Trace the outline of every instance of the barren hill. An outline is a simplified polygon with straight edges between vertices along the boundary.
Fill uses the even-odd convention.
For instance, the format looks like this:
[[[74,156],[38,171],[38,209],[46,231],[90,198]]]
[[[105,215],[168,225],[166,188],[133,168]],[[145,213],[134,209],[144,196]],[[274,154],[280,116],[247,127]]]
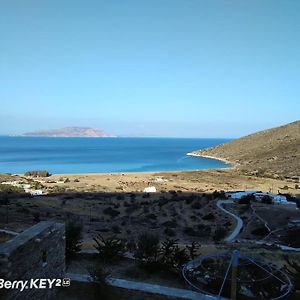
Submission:
[[[109,134],[106,133],[101,130],[95,128],[83,127],[64,127],[66,128],[51,130],[39,131],[27,133],[23,134],[23,136],[28,136],[47,137],[114,137],[113,135]]]
[[[297,181],[300,176],[300,120],[286,125],[262,131],[240,138],[218,146],[193,152],[192,154],[202,156],[210,156],[232,162],[237,168],[259,176],[277,177],[290,177]]]

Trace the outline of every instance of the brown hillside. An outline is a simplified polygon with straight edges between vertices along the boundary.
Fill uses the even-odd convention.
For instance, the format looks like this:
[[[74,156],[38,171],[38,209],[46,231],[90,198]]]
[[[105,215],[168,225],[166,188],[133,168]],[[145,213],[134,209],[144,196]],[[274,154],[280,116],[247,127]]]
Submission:
[[[212,156],[218,158],[227,160],[231,162],[239,169],[245,170],[252,174],[263,176],[277,177],[296,177],[295,180],[300,177],[300,120],[286,125],[266,130],[243,137],[215,147],[209,148],[194,152],[193,154],[207,156]]]

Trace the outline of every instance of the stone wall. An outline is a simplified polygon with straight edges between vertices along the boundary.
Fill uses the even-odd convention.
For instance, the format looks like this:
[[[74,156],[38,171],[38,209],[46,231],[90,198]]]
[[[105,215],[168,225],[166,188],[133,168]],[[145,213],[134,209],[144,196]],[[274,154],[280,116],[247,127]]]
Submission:
[[[48,221],[46,222],[41,222],[26,230],[10,240],[0,245],[0,279],[11,280],[29,280],[33,278],[62,279],[65,273],[65,228],[64,224]],[[15,300],[20,299],[25,300],[29,299],[33,300],[38,299],[50,299],[55,293],[55,289],[26,289],[21,292],[15,289],[0,289],[0,299],[10,300],[13,299]]]

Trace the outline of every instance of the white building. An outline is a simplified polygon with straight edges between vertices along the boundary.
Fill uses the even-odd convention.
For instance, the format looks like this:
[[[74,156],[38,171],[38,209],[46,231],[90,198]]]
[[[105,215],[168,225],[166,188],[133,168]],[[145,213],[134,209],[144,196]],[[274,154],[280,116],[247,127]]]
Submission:
[[[257,193],[256,192],[255,190],[248,190],[244,191],[230,192],[226,193],[227,196],[234,200],[238,200],[245,196],[253,194]]]
[[[240,200],[242,197],[254,194],[256,200],[259,201],[261,201],[264,196],[267,196],[271,198],[273,204],[286,205],[288,205],[296,207],[298,205],[294,202],[288,201],[285,195],[278,195],[270,193],[257,192],[253,190],[248,190],[244,191],[232,192],[226,193],[231,199],[236,200]]]
[[[146,187],[143,192],[146,193],[155,193],[156,192],[156,188],[153,186],[149,187]]]

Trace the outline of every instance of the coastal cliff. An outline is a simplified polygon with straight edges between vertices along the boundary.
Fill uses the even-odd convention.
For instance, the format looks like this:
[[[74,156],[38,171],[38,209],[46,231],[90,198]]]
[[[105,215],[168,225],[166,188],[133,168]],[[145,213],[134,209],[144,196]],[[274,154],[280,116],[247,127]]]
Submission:
[[[283,126],[278,127],[258,132],[214,147],[192,152],[189,155],[199,156],[219,159],[232,164],[237,168],[254,175],[271,177],[276,178],[290,178],[297,181],[300,176],[300,120]]]

